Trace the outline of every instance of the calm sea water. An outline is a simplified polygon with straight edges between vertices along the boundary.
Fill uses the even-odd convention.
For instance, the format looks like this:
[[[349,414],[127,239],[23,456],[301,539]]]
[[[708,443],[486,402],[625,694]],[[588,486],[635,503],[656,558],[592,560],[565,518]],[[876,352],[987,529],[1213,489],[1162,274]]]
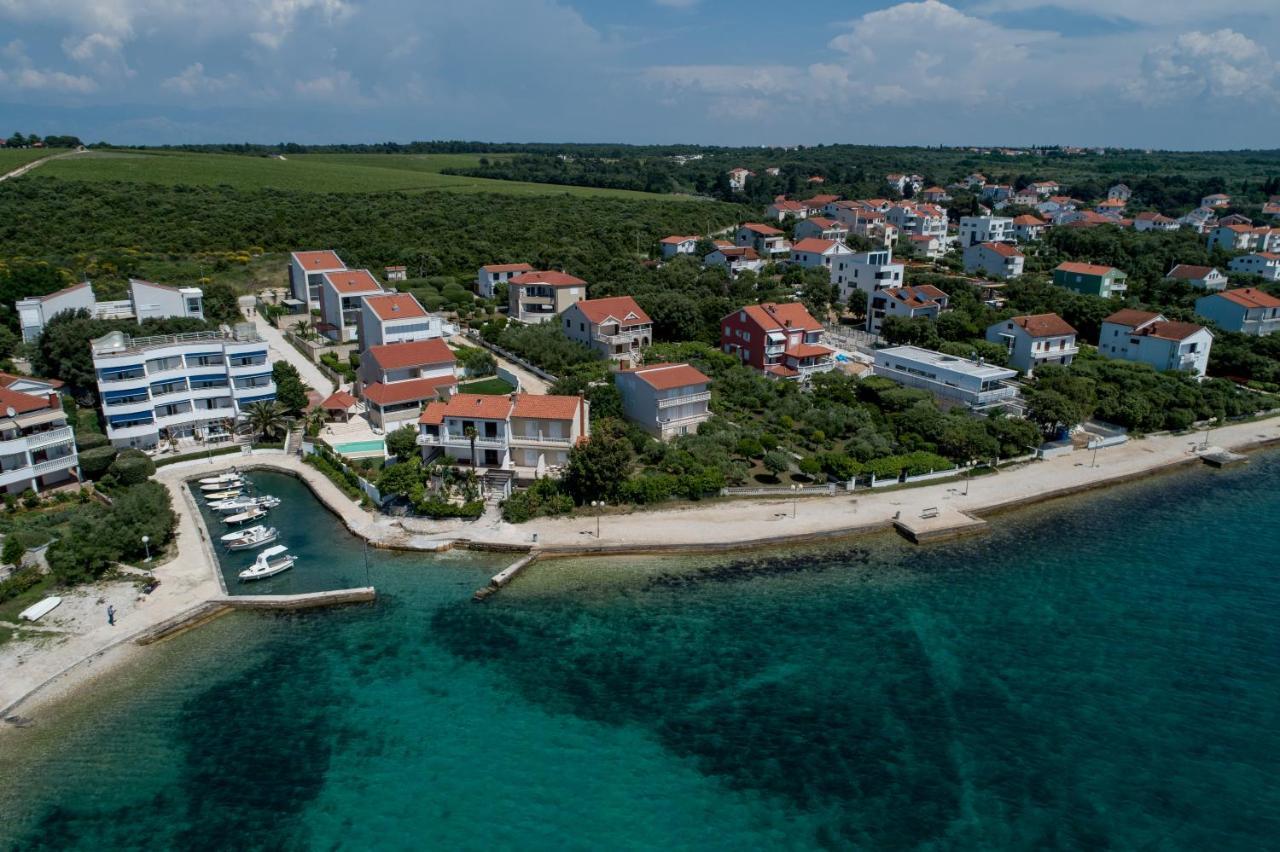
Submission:
[[[913,848],[942,849],[1274,849],[1280,824],[1280,583],[1274,535],[1280,519],[1280,456],[1271,454],[1231,472],[1190,471],[1001,518],[982,539],[920,549],[883,535],[838,548],[715,560],[545,561],[483,606],[468,599],[502,561],[464,553],[429,557],[370,551],[370,577],[382,593],[377,605],[290,616],[235,615],[161,644],[92,695],[42,715],[37,725],[1,737],[0,846],[21,849],[209,848],[712,849]],[[309,549],[290,582],[364,578],[364,550],[294,483],[271,481],[269,490],[295,489],[274,521],[306,530]]]

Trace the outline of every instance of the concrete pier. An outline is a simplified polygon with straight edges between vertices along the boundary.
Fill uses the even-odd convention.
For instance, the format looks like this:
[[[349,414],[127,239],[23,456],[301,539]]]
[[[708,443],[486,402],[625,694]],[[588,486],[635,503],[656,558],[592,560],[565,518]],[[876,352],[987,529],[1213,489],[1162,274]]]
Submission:
[[[476,601],[482,601],[492,595],[515,579],[521,571],[537,560],[540,554],[534,550],[510,565],[492,577],[488,585],[476,591],[472,598]]]
[[[147,645],[176,635],[204,624],[235,609],[270,610],[296,610],[370,602],[376,599],[375,587],[359,587],[355,588],[291,595],[258,595],[222,596],[198,605],[160,623],[140,634],[133,641],[139,645]]]
[[[893,521],[894,527],[906,538],[916,544],[921,544],[952,539],[981,532],[988,526],[984,520],[972,516],[953,508],[943,506],[935,508],[926,508],[910,516],[895,517]]]
[[[1225,450],[1219,450],[1203,453],[1201,456],[1202,461],[1211,466],[1217,468],[1223,468],[1245,463],[1247,460],[1247,456]]]

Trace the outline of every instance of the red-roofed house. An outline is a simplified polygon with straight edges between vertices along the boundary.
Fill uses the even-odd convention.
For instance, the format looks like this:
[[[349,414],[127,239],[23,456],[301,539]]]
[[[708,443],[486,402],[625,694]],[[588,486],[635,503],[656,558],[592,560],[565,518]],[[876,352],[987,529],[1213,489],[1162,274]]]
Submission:
[[[755,176],[755,173],[745,168],[738,167],[727,171],[729,187],[733,191],[740,192],[744,190],[747,178]]]
[[[677,234],[663,238],[660,242],[661,250],[663,258],[668,259],[683,254],[695,254],[700,237],[693,235],[681,236]]]
[[[810,315],[803,305],[798,303],[766,303],[757,305],[749,305],[724,317],[721,322],[721,347],[724,352],[738,355],[742,362],[772,377],[805,380],[815,372],[825,372],[834,369],[833,350],[819,344],[824,330],[822,325]]]
[[[560,314],[571,305],[585,298],[587,285],[583,280],[560,271],[527,271],[508,280],[509,318],[523,323],[542,323]]]
[[[366,401],[369,420],[375,425],[387,431],[415,420],[425,402],[446,398],[456,389],[456,357],[441,338],[372,346],[362,354],[358,375],[357,394]]]
[[[1170,321],[1160,314],[1131,309],[1122,309],[1103,319],[1098,346],[1099,353],[1107,357],[1148,364],[1158,371],[1186,371],[1198,376],[1205,376],[1213,335],[1204,327],[1191,323]]]
[[[1202,198],[1199,206],[1213,209],[1225,208],[1231,205],[1231,196],[1221,193],[1215,193]]]
[[[22,392],[11,388],[26,385],[15,377],[7,377],[15,380],[0,388],[0,447],[4,448],[0,460],[0,493],[17,495],[28,489],[39,492],[47,488],[79,479],[78,457],[72,428],[68,424],[57,390]]]
[[[772,203],[766,210],[766,217],[780,222],[787,218],[802,219],[808,215],[808,205],[802,202],[791,200],[780,200]]]
[[[831,218],[821,216],[811,215],[806,219],[796,224],[794,231],[796,240],[811,238],[838,241],[843,241],[849,234],[849,227]]]
[[[1207,295],[1196,300],[1196,313],[1214,322],[1225,330],[1257,336],[1264,336],[1280,330],[1280,299],[1256,288],[1245,287]]]
[[[789,263],[808,268],[826,268],[830,275],[831,284],[843,285],[850,280],[849,271],[845,268],[855,252],[842,242],[813,238],[805,238],[793,244]]]
[[[509,282],[511,278],[521,274],[534,271],[532,266],[527,263],[503,263],[501,264],[490,264],[480,267],[477,276],[476,293],[482,298],[495,298],[497,284]]]
[[[1041,239],[1047,226],[1046,222],[1030,214],[1023,214],[1013,218],[1012,225],[1015,238],[1020,242],[1035,241]]]
[[[320,306],[323,322],[321,329],[327,336],[339,343],[347,343],[357,338],[364,297],[383,292],[382,286],[367,269],[326,272],[321,275]]]
[[[1053,270],[1053,283],[1076,292],[1106,298],[1124,294],[1127,289],[1127,274],[1113,267],[1079,262],[1063,262]]]
[[[745,223],[739,227],[735,235],[735,244],[739,247],[753,247],[760,256],[767,259],[778,254],[785,254],[790,248],[786,241],[784,232],[771,226],[759,223]]]
[[[507,395],[456,394],[447,401],[430,403],[420,416],[418,442],[427,460],[442,453],[465,464],[492,469],[514,471],[519,478],[531,479],[567,464],[569,452],[576,443],[590,435],[588,404],[582,396],[540,396],[518,393]]]
[[[365,297],[362,302],[359,332],[360,352],[374,346],[443,337],[443,324],[440,318],[430,315],[411,293],[381,293]]]
[[[1078,351],[1075,329],[1054,312],[1045,314],[1017,316],[988,326],[985,338],[990,342],[1004,345],[1008,353],[1008,365],[1030,376],[1037,367],[1046,363],[1069,365]]]
[[[1176,220],[1153,211],[1143,211],[1133,216],[1132,227],[1137,231],[1177,231],[1182,225]]]
[[[661,363],[616,372],[614,380],[622,398],[624,415],[661,440],[696,432],[699,425],[711,416],[708,406],[711,396],[709,389],[710,379],[692,366],[681,363]]]
[[[873,334],[879,334],[886,318],[895,316],[907,319],[922,317],[936,320],[943,310],[947,310],[949,295],[933,285],[918,285],[879,290],[873,294],[868,304],[866,330]]]
[[[1166,278],[1183,282],[1192,286],[1211,291],[1220,291],[1225,289],[1228,283],[1228,277],[1220,271],[1213,267],[1184,264],[1177,264],[1167,273]]]
[[[752,247],[741,247],[719,244],[717,248],[705,256],[703,260],[703,266],[726,266],[731,277],[736,277],[741,271],[758,271],[764,266],[764,261]]]
[[[561,317],[562,326],[566,336],[589,347],[611,359],[633,361],[638,357],[640,350],[652,344],[652,321],[631,296],[614,297],[579,301],[565,310]]]
[[[318,251],[298,251],[291,254],[289,271],[291,298],[285,302],[296,312],[304,313],[320,307],[321,289],[324,273],[341,271],[347,268],[334,251],[327,250]]]
[[[1265,280],[1274,282],[1280,280],[1280,254],[1272,252],[1257,252],[1233,258],[1228,265],[1231,270],[1245,274],[1259,275]]]
[[[983,272],[993,277],[1004,279],[1019,277],[1023,272],[1025,257],[1014,244],[998,242],[984,242],[969,246],[964,251],[964,268],[966,272]]]
[[[807,207],[808,216],[814,216],[821,215],[827,206],[840,200],[840,196],[833,194],[818,194],[804,200]]]

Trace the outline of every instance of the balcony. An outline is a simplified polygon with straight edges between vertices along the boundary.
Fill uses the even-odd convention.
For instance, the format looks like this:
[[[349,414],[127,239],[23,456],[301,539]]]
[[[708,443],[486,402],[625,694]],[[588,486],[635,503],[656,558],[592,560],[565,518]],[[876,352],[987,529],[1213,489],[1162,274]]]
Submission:
[[[659,409],[669,408],[691,403],[704,402],[709,402],[712,394],[708,391],[702,392],[658,399],[657,404]]]
[[[650,326],[613,334],[600,334],[596,335],[595,340],[611,345],[636,345],[638,341],[645,337],[652,339],[652,332]]]
[[[78,462],[77,456],[73,453],[56,458],[43,461],[35,464],[32,468],[33,473],[38,476],[75,467]]]
[[[442,446],[449,445],[470,448],[471,440],[464,435],[447,431],[443,431],[440,435],[421,434],[417,435],[417,445],[422,446]],[[506,449],[507,441],[503,438],[496,438],[476,437],[475,442],[476,449]]]
[[[697,413],[679,417],[664,418],[660,416],[657,419],[657,423],[664,426],[678,426],[688,424],[705,422],[712,414],[708,411],[702,411]]]
[[[570,448],[574,441],[568,437],[532,436],[513,435],[510,439],[511,446],[516,447],[520,446],[537,447]]]
[[[1058,349],[1054,349],[1036,350],[1031,353],[1034,360],[1039,361],[1054,359],[1067,356],[1075,356],[1079,351],[1079,347],[1074,345],[1069,347]]]
[[[27,448],[32,451],[59,444],[68,443],[74,440],[73,430],[68,426],[26,436]]]

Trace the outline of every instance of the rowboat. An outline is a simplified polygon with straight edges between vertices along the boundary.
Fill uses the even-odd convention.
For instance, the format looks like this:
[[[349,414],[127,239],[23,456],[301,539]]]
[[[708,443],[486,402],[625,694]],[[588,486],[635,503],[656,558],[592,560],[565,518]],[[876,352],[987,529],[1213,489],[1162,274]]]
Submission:
[[[34,622],[50,612],[62,603],[62,598],[58,596],[50,596],[27,608],[19,613],[19,619]]]

